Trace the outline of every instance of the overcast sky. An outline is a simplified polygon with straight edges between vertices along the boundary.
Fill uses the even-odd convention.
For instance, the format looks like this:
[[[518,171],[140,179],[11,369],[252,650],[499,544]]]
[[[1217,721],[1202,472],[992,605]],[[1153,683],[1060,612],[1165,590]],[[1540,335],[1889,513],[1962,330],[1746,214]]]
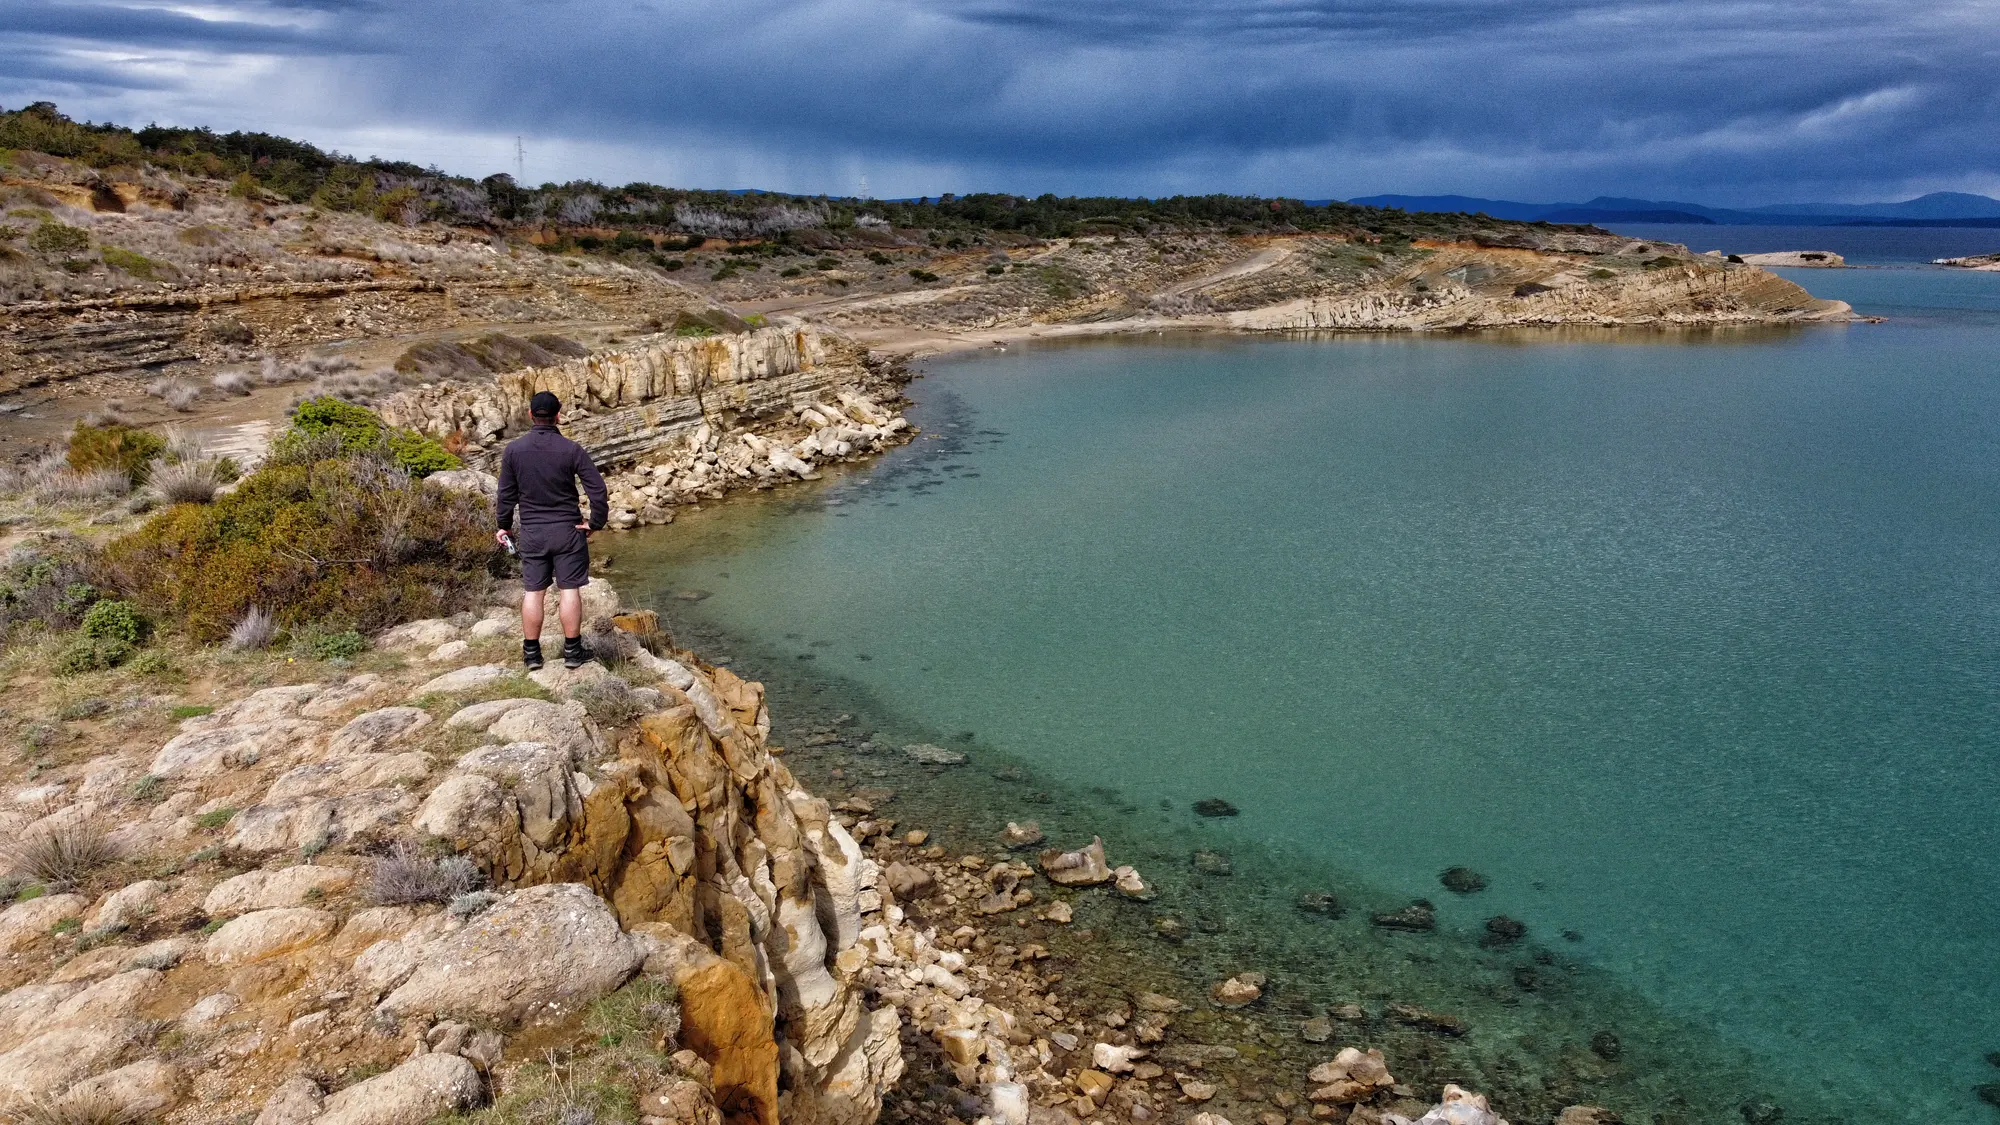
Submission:
[[[1222,191],[1340,199],[1379,192],[1465,194],[1542,201],[1615,194],[1736,205],[1801,201],[1865,202],[1949,189],[2000,195],[2000,0],[1146,0],[305,0],[296,4],[237,0],[0,0],[0,106],[52,99],[77,118],[267,130],[352,153],[405,159],[475,176],[512,169],[519,134],[530,182],[576,178],[889,196],[984,190],[1145,195]]]

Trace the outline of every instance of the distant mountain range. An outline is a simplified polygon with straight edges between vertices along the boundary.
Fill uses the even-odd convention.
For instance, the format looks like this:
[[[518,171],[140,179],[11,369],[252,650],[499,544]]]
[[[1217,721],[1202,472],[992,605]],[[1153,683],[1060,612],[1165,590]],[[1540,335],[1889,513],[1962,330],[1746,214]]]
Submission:
[[[1941,226],[2000,227],[2000,199],[1969,193],[1939,192],[1900,202],[1868,204],[1782,204],[1743,209],[1715,208],[1696,203],[1601,196],[1582,203],[1529,203],[1451,195],[1428,196],[1380,195],[1348,200],[1353,204],[1410,211],[1483,213],[1498,219],[1603,225],[1609,223],[1666,223],[1736,225]]]

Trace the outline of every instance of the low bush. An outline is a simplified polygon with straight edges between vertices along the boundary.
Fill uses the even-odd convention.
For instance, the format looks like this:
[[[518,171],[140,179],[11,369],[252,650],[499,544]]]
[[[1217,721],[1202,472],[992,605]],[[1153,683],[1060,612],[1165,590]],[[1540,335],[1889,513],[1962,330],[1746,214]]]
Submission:
[[[61,539],[16,547],[0,565],[0,639],[4,639],[20,626],[33,625],[52,631],[75,628],[99,595],[97,588],[87,580],[90,563],[88,548],[78,540]]]
[[[151,432],[118,423],[101,425],[79,424],[71,433],[66,460],[69,467],[81,474],[108,469],[120,471],[134,484],[144,483],[151,462],[166,452],[166,441]]]
[[[368,641],[356,629],[338,630],[306,630],[300,635],[301,646],[308,656],[320,660],[350,660],[368,649]]]
[[[83,615],[80,631],[84,637],[95,640],[121,641],[129,645],[139,645],[150,634],[151,624],[131,602],[122,600],[101,600],[92,605]]]
[[[101,257],[106,264],[132,276],[144,280],[151,280],[168,267],[163,263],[135,252],[112,246],[102,248]]]
[[[254,605],[267,608],[282,626],[301,626],[329,621],[368,631],[415,618],[445,616],[474,607],[483,590],[492,553],[489,504],[484,498],[427,486],[376,457],[325,457],[298,462],[276,457],[228,494],[207,505],[177,505],[155,514],[143,527],[107,545],[102,563],[108,581],[155,619],[178,621],[192,638],[211,643],[225,639]]]
[[[178,412],[190,412],[201,394],[199,388],[186,380],[178,378],[161,378],[153,381],[146,386],[146,394],[160,399],[170,408]]]
[[[273,455],[282,461],[317,460],[332,456],[374,453],[385,458],[404,472],[420,478],[436,472],[462,468],[462,462],[435,439],[412,430],[388,427],[368,409],[324,394],[301,402],[294,410],[292,427],[274,445]]]
[[[76,675],[113,668],[129,659],[134,651],[134,646],[128,642],[112,638],[92,638],[78,636],[65,645],[55,658],[54,669],[58,675]]]
[[[31,248],[37,251],[50,254],[73,253],[87,250],[90,245],[90,236],[86,230],[50,219],[41,222],[29,236],[28,243]]]

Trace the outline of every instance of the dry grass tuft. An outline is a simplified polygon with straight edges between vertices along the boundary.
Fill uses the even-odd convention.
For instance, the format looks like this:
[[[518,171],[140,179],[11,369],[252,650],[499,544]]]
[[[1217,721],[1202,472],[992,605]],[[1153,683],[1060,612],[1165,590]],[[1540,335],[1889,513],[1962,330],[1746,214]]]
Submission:
[[[58,1097],[26,1100],[0,1113],[0,1123],[7,1125],[131,1125],[141,1117],[130,1108],[103,1091],[69,1092]]]
[[[385,856],[375,862],[369,893],[370,900],[379,905],[392,905],[428,902],[448,902],[477,888],[484,880],[475,863],[461,856],[451,856],[435,860],[425,856],[417,847],[401,841]]]
[[[52,889],[65,890],[82,885],[91,875],[121,859],[118,851],[103,831],[94,824],[84,822],[39,830],[23,836],[0,849],[0,853],[14,874],[27,877]]]
[[[149,476],[149,485],[167,504],[190,503],[206,504],[212,502],[221,483],[217,476],[215,464],[207,461],[183,460],[176,463],[156,463]]]
[[[146,388],[146,394],[160,399],[173,410],[180,412],[190,412],[200,396],[199,388],[186,380],[178,378],[161,378],[149,383]]]
[[[230,649],[240,651],[258,650],[268,647],[275,638],[277,631],[276,619],[261,607],[251,606],[242,620],[237,623],[230,632],[227,643]]]

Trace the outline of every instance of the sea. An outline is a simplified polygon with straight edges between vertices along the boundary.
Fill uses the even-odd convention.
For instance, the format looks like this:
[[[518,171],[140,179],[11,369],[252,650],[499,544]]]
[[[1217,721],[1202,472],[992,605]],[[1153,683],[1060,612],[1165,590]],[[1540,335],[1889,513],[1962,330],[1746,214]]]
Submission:
[[[1235,338],[1160,335],[932,358],[909,389],[919,440],[826,481],[716,505],[617,541],[612,571],[627,600],[660,607],[681,641],[770,686],[776,740],[800,776],[835,793],[862,785],[955,848],[992,855],[1000,825],[1031,819],[1067,848],[1101,835],[1114,863],[1134,863],[1159,897],[1082,916],[1109,951],[1197,982],[1255,968],[1273,980],[1260,1015],[1274,1044],[1332,1005],[1361,1005],[1339,1039],[1384,1048],[1398,1074],[1432,1097],[1444,1080],[1479,1086],[1517,1124],[1587,1100],[1639,1122],[1994,1122],[2000,1042],[2000,274],[1931,268],[1929,258],[2000,250],[1994,231],[1642,226],[1621,232],[1705,250],[1832,249],[1862,268],[1787,272],[1819,297],[1843,299],[1880,322],[1786,328]],[[1435,907],[1435,933],[1393,934],[1369,920],[1422,899]],[[1454,1014],[1465,1034],[1441,1037],[1395,1014],[1399,1004]],[[902,749],[920,743],[965,755],[962,767],[915,763]],[[1439,876],[1457,866],[1483,876],[1484,890],[1457,894]],[[1300,909],[1305,893],[1334,895],[1338,910]],[[1235,815],[1199,815],[1202,799],[1226,801]]]

